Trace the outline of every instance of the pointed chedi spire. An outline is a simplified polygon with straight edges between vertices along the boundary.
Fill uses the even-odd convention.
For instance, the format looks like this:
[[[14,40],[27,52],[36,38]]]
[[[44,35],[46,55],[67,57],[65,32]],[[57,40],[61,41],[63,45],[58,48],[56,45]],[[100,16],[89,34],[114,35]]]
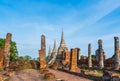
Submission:
[[[61,39],[60,46],[62,47],[66,47],[65,41],[64,38],[64,32],[62,31]]]
[[[51,60],[47,63],[49,64],[53,64],[55,62],[57,54],[56,45],[56,41],[54,41],[54,45],[51,55]]]
[[[57,56],[57,60],[61,60],[62,58],[62,52],[64,52],[68,51],[68,47],[67,49],[64,38],[64,34],[62,30],[62,33],[60,45],[58,49]]]
[[[48,55],[50,58],[51,54],[51,47],[49,45]]]
[[[56,41],[54,41],[54,45],[53,50],[54,53],[57,52],[56,47]]]

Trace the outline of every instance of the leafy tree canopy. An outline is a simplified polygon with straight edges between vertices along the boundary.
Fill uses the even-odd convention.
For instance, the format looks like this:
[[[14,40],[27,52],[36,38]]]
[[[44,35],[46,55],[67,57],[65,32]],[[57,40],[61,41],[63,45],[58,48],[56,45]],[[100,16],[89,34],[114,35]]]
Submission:
[[[18,56],[18,53],[17,49],[16,42],[12,41],[11,43],[10,54],[10,61],[14,61],[17,60]],[[4,49],[5,45],[5,39],[1,38],[0,39],[0,48]]]

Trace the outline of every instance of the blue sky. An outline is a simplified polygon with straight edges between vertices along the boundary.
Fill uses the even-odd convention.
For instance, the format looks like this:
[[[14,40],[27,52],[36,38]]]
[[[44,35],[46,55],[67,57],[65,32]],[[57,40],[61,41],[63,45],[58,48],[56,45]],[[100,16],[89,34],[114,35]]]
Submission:
[[[41,36],[43,33],[46,37],[47,43],[47,49],[49,46],[53,47],[53,43],[55,39],[57,43],[57,47],[58,47],[60,42],[62,29],[63,29],[67,46],[70,49],[75,47],[79,47],[81,50],[81,54],[87,56],[88,44],[89,43],[93,44],[92,45],[92,53],[94,54],[98,46],[97,43],[98,39],[102,39],[103,41],[103,47],[106,53],[107,57],[111,57],[114,53],[114,36],[116,36],[120,37],[120,0],[63,0],[12,0],[0,0],[0,37],[4,39],[7,32],[11,32],[13,36],[12,40],[17,42],[18,51],[20,56],[23,55],[29,55],[33,57],[38,57],[38,51],[40,48]]]

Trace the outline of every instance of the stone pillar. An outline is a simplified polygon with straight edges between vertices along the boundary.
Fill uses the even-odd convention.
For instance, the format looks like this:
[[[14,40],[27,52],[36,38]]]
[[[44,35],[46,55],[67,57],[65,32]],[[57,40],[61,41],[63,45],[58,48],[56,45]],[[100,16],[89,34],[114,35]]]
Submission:
[[[10,57],[10,52],[11,44],[11,40],[12,34],[11,33],[7,33],[6,38],[4,51],[4,69],[7,69],[9,67]]]
[[[80,59],[80,48],[75,48],[77,52],[77,65]]]
[[[99,48],[98,52],[99,50],[99,57],[100,55],[99,59],[100,57],[99,62],[99,67],[100,69],[104,68],[104,62],[103,53],[102,44],[102,40],[100,40],[102,39],[98,40],[98,48],[99,46],[98,50]]]
[[[45,69],[46,67],[46,63],[45,59],[44,52],[43,50],[39,50],[39,54],[40,60],[39,58],[40,64],[40,69]]]
[[[88,67],[91,68],[92,67],[92,63],[91,52],[91,44],[89,42],[88,47]]]
[[[115,44],[114,49],[115,47],[114,51],[115,55],[114,59],[115,67],[114,66],[115,70],[119,70],[120,61],[119,63],[120,60],[119,55],[119,38],[118,37],[114,37],[114,46]]]
[[[70,71],[75,72],[76,72],[77,66],[77,50],[75,49],[71,49],[70,64]]]
[[[0,71],[3,70],[3,66],[4,54],[4,50],[0,48]]]
[[[44,52],[44,55],[46,55],[46,42],[45,35],[42,35],[41,38],[41,50],[45,51]]]

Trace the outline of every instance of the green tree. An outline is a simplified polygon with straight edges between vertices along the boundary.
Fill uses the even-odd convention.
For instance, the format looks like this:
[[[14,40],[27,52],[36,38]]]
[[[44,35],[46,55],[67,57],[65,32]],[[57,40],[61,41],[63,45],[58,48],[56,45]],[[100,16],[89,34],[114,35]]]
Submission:
[[[11,42],[10,55],[10,61],[14,61],[17,60],[18,56],[17,45],[16,47],[16,42],[11,41],[13,42]],[[0,48],[4,49],[5,45],[5,39],[1,38],[0,38]]]
[[[10,60],[13,61],[17,60],[18,56],[18,54],[17,47],[15,42],[11,42],[10,55]]]
[[[0,48],[4,49],[5,45],[5,39],[0,38]]]
[[[23,59],[23,61],[26,60],[31,60],[32,58],[32,57],[27,55],[25,56],[20,56],[19,55],[18,60],[22,61]]]
[[[27,60],[31,60],[32,58],[32,57],[27,55],[23,57],[25,58],[23,59]]]
[[[92,56],[92,60],[96,60],[96,55],[92,54],[91,58]]]

